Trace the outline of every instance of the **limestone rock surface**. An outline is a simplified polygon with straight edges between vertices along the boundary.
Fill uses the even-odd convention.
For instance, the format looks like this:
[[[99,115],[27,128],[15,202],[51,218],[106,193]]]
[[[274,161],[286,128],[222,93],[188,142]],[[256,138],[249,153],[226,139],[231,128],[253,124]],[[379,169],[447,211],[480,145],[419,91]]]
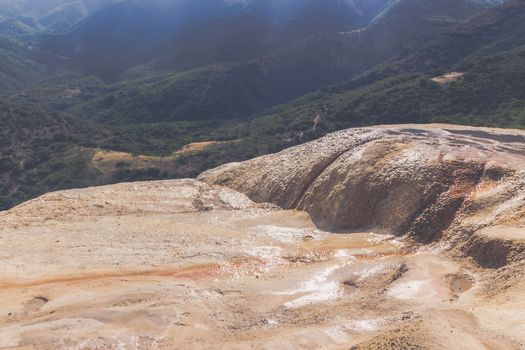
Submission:
[[[509,130],[454,127],[446,125],[422,126],[409,125],[347,130],[276,154],[208,171],[198,179],[131,183],[50,193],[0,214],[0,349],[168,349],[525,349],[525,237],[524,132]]]
[[[524,210],[525,188],[525,135],[524,131],[464,127],[448,125],[402,125],[343,130],[314,141],[273,154],[240,163],[229,164],[203,173],[198,179],[202,181],[226,186],[246,194],[256,202],[271,202],[288,209],[293,208],[308,211],[316,224],[323,229],[340,231],[351,230],[378,230],[401,235],[406,233],[421,241],[428,242],[439,240],[453,224],[485,226]],[[468,224],[468,217],[475,219]]]

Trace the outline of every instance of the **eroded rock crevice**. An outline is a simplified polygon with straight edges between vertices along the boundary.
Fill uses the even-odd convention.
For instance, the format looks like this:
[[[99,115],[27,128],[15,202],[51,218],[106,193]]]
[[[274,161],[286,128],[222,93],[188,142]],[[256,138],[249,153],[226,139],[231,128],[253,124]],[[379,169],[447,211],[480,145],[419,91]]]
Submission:
[[[525,240],[522,233],[521,238],[518,230],[525,233],[525,226],[516,229],[516,236],[513,237],[509,236],[505,237],[495,236],[491,234],[491,230],[507,231],[509,228],[500,227],[484,229],[470,237],[462,249],[464,253],[472,257],[479,266],[486,268],[500,268],[504,266],[525,260]]]
[[[439,240],[458,217],[472,209],[471,197],[484,188],[503,186],[516,170],[516,164],[505,154],[487,149],[487,142],[496,143],[506,139],[493,132],[472,133],[468,130],[455,132],[434,128],[420,129],[408,128],[397,130],[367,129],[349,130],[332,134],[323,139],[269,156],[212,170],[202,175],[201,180],[228,186],[245,193],[253,200],[274,203],[284,208],[295,208],[308,211],[319,228],[333,231],[366,230],[388,231],[400,235],[409,235],[418,241],[431,242]],[[468,148],[461,144],[468,141]],[[488,135],[487,139],[477,139]]]
[[[287,209],[293,209],[291,208],[299,209],[301,203],[310,189],[321,176],[325,172],[336,163],[346,154],[355,152],[367,144],[376,140],[372,138],[370,139],[366,139],[360,142],[353,144],[348,148],[334,154],[332,158],[321,164],[317,169],[313,169],[304,181],[305,184],[303,188],[296,197],[293,202]]]
[[[440,178],[435,182],[429,185],[429,191],[425,195],[425,201],[418,212],[409,220],[410,226],[405,230],[399,231],[402,234],[406,233],[416,240],[426,243],[435,242],[442,238],[443,234],[452,224],[457,217],[459,212],[466,206],[469,199],[476,190],[484,175],[485,171],[485,164],[455,161],[441,164]]]

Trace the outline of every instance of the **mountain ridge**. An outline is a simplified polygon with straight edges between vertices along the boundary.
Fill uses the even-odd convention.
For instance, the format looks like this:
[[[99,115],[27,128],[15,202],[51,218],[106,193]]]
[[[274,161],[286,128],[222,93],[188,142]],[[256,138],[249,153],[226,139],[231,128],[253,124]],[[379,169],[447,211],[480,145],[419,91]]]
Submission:
[[[523,5],[518,0],[494,7],[483,4],[470,7],[469,3],[403,0],[388,10],[387,14],[365,29],[312,35],[269,55],[247,61],[216,64],[186,71],[162,71],[149,64],[135,66],[120,76],[106,80],[79,70],[50,65],[53,55],[18,39],[20,51],[7,46],[1,49],[2,97],[10,106],[0,111],[23,109],[37,121],[51,120],[44,115],[55,115],[97,136],[91,140],[70,128],[74,137],[56,141],[52,138],[24,138],[26,150],[37,144],[41,151],[24,153],[18,157],[6,156],[24,176],[12,176],[10,170],[3,174],[7,180],[2,201],[5,208],[45,191],[129,180],[146,180],[195,176],[202,171],[221,164],[275,152],[322,136],[329,132],[350,127],[399,122],[449,122],[476,125],[519,127],[524,126],[522,84]],[[97,170],[93,156],[101,151],[113,152],[151,159],[150,163],[121,161],[118,168],[104,172]],[[177,157],[172,166],[158,168],[157,157],[170,158],[173,152],[193,142],[218,142],[215,147]],[[456,74],[458,78],[445,84],[436,83],[435,79],[448,73]],[[382,41],[390,31],[403,33],[399,40],[390,36],[386,44]],[[64,169],[77,172],[79,180],[66,179]],[[38,159],[36,168],[25,169],[19,164],[33,164]],[[32,31],[28,37],[30,43],[37,39]],[[471,17],[486,8],[486,14]],[[247,4],[237,4],[238,10]]]

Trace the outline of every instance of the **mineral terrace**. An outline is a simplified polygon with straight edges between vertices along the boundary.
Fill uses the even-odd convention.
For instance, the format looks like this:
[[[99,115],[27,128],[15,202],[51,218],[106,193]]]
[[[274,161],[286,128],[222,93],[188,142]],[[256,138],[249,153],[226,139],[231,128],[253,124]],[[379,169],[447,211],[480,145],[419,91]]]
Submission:
[[[202,174],[198,179],[123,184],[48,194],[0,214],[0,349],[490,349],[525,349],[525,133],[520,131],[433,125],[423,126],[407,125],[344,130],[304,145],[242,163],[229,164]]]

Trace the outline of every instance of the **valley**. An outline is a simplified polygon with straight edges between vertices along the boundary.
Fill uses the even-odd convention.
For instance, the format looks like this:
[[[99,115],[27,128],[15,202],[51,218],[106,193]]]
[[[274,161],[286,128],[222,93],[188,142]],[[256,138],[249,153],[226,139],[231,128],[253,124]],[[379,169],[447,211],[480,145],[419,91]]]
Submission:
[[[306,142],[343,128],[382,124],[440,122],[503,127],[523,127],[523,28],[525,10],[522,1],[445,1],[426,0],[329,2],[306,0],[229,2],[153,1],[148,6],[131,1],[80,1],[65,5],[65,1],[45,1],[37,7],[33,1],[15,0],[0,3],[0,120],[2,124],[0,160],[4,182],[0,189],[0,208],[5,209],[50,191],[128,181],[194,177],[203,171],[228,162],[242,161]],[[129,162],[110,162],[94,167],[86,150],[97,149],[113,154],[130,154],[154,161],[135,167],[115,167]],[[211,141],[227,142],[204,152],[186,154],[172,163],[170,154],[186,144]],[[432,79],[453,71],[464,75],[444,85]],[[141,27],[132,26],[137,21],[145,24]],[[53,17],[59,22],[46,22]]]
[[[0,0],[0,349],[24,350],[319,349],[385,350],[412,349],[525,350],[525,0]]]

